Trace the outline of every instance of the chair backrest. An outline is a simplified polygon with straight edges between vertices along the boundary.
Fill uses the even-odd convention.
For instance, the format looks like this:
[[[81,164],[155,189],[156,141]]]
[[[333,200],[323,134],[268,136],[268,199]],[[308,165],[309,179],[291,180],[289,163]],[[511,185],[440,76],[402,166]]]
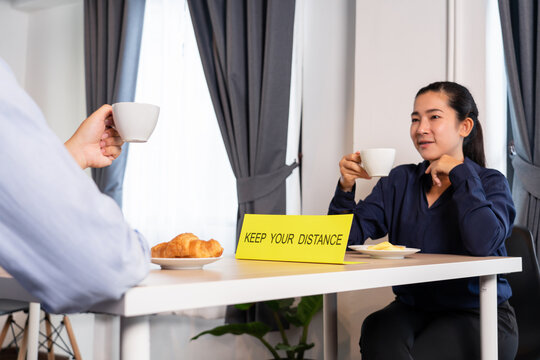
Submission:
[[[10,333],[16,339],[12,339],[7,346],[17,345],[16,338],[20,338],[24,331],[20,331],[18,326],[16,326],[13,318],[12,313],[20,311],[28,311],[29,305],[27,302],[13,301],[12,300],[0,299],[0,315],[8,315],[4,323],[0,332],[0,358],[8,358],[8,356],[2,348],[7,337],[8,333]],[[16,349],[16,346],[11,348]]]
[[[508,255],[522,258],[522,272],[507,274],[506,277],[512,288],[513,295],[509,301],[515,310],[519,331],[519,340],[518,353],[516,359],[540,359],[540,271],[532,235],[528,229],[524,227],[515,225],[511,235],[505,243]]]
[[[0,315],[9,314],[14,312],[23,311],[27,311],[30,305],[26,302],[16,301],[12,300],[0,299]]]

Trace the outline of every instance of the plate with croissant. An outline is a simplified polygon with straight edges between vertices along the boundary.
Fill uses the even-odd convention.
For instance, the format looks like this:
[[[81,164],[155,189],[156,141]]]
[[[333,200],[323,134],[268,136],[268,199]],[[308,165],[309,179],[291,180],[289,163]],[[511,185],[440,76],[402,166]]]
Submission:
[[[220,260],[223,252],[223,249],[219,242],[213,239],[207,240],[202,240],[192,233],[184,233],[177,236],[170,241],[161,243],[151,248],[151,262],[160,265],[162,269],[200,269],[205,265]]]
[[[391,259],[403,259],[405,256],[413,254],[420,251],[420,249],[414,248],[408,248],[404,246],[400,245],[396,245],[392,244],[387,241],[385,241],[375,245],[349,245],[348,247],[353,250],[370,256],[374,258]]]

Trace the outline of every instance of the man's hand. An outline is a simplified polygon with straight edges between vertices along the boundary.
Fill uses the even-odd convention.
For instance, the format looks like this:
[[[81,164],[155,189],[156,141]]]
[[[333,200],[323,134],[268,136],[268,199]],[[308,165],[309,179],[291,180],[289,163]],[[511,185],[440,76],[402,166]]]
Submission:
[[[66,147],[82,169],[89,167],[99,168],[111,165],[113,161],[120,155],[123,142],[117,131],[113,128],[112,109],[111,105],[103,105],[85,120],[81,124],[75,133],[65,144]]]
[[[343,191],[352,191],[356,179],[360,178],[367,179],[371,179],[364,168],[360,166],[361,160],[360,152],[356,152],[345,156],[340,160],[339,164],[341,176],[340,179],[340,186]]]

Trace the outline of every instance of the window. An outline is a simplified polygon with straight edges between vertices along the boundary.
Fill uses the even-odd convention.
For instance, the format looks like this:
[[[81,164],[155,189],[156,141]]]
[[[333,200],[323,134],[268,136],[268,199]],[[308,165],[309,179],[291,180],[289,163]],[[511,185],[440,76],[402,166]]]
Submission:
[[[218,240],[229,254],[235,253],[235,242],[237,207],[236,183],[223,142],[209,94],[198,51],[188,7],[186,1],[170,0],[147,0],[136,94],[136,101],[158,104],[161,108],[160,115],[155,131],[147,143],[130,145],[124,185],[123,205],[125,216],[132,226],[144,234],[151,246],[171,239],[179,233],[191,232],[206,240],[212,238]]]
[[[507,167],[507,149],[506,145],[507,139],[507,83],[504,58],[502,34],[497,0],[489,0],[486,4],[486,112],[485,116],[480,116],[490,122],[485,128],[484,141],[488,167],[497,169],[507,176],[510,181],[511,177]]]

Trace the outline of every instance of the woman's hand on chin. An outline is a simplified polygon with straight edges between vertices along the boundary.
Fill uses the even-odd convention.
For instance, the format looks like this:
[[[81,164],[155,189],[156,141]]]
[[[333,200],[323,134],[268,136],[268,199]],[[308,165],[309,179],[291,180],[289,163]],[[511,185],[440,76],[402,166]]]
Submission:
[[[432,178],[434,184],[440,187],[442,184],[440,176],[448,176],[452,169],[457,166],[463,163],[463,160],[459,160],[451,156],[444,154],[439,159],[432,161],[428,168],[426,169],[425,174],[431,174]]]
[[[340,188],[344,191],[352,191],[356,179],[361,178],[368,179],[372,179],[367,173],[364,168],[360,166],[361,160],[360,152],[356,152],[351,154],[346,155],[340,160],[339,164],[341,176],[340,179]]]

